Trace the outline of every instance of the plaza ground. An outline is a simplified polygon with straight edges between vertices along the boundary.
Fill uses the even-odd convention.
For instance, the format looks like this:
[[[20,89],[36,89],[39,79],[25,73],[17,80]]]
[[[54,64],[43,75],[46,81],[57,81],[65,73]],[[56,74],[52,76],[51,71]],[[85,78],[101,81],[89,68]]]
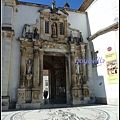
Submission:
[[[54,104],[48,104],[43,107],[44,108],[39,109],[25,110],[15,110],[3,111],[1,115],[2,116],[2,120],[118,120],[119,118],[118,112],[119,112],[118,106],[106,105],[100,105],[96,104],[81,106],[74,106],[66,105],[58,104],[60,105]],[[60,107],[63,106],[65,107]]]

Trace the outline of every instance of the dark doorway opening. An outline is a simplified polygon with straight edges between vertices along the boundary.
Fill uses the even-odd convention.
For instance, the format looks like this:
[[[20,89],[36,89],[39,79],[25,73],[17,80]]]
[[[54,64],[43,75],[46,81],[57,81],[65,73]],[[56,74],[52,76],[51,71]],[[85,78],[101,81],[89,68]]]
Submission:
[[[66,77],[65,62],[65,57],[63,56],[56,56],[44,55],[43,62],[43,68],[44,70],[48,70],[49,72],[48,71],[49,85],[49,103],[52,104],[65,104],[66,102]]]

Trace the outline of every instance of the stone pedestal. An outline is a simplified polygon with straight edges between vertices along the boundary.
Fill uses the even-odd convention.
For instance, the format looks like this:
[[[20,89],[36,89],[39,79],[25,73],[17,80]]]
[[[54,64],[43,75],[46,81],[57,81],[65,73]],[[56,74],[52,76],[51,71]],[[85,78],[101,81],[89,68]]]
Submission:
[[[26,103],[31,103],[32,99],[32,94],[31,89],[26,89]]]
[[[79,87],[73,87],[72,90],[73,103],[74,104],[81,104],[80,97],[80,95],[81,91]]]
[[[39,103],[40,101],[40,88],[32,88],[32,103]]]
[[[19,104],[27,102],[26,101],[26,89],[24,88],[18,88],[18,102]]]
[[[84,99],[85,101],[89,101],[90,100],[89,93],[89,89],[87,85],[85,83],[83,86],[83,91]]]

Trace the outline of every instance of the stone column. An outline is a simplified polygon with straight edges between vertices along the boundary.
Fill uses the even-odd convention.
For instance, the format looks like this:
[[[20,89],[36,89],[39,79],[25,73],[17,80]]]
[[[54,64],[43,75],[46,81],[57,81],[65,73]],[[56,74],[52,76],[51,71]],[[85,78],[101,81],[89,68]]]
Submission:
[[[72,51],[71,58],[71,67],[72,71],[71,69],[72,79],[72,92],[73,104],[80,104],[80,101],[79,96],[80,95],[79,91],[80,93],[79,89],[77,77],[76,72],[75,59],[76,61],[75,55],[76,57],[75,45],[71,45],[71,53]]]
[[[83,76],[82,75],[83,79],[83,84],[86,84],[86,66],[83,62],[82,64]],[[81,45],[81,59],[85,60],[86,59],[85,56],[85,51],[86,53],[85,48],[85,44],[83,45]]]
[[[40,76],[39,74],[40,87],[40,100],[42,103],[43,104],[44,103],[43,98],[43,57],[44,53],[42,48],[40,49],[39,50],[40,54],[39,58],[40,56],[39,63],[40,61],[39,68],[40,68],[39,70]]]
[[[40,72],[39,70],[40,68],[39,63],[40,65],[39,61],[40,63],[39,56],[40,58],[39,49],[40,48],[36,47],[34,49],[34,75],[33,82],[32,95],[32,102],[35,103],[40,103],[40,88],[39,83],[40,85],[39,80],[40,82],[39,78]]]
[[[18,100],[16,106],[16,108],[20,108],[20,106],[22,103],[26,103],[26,90],[25,86],[26,80],[25,82],[26,68],[25,55],[26,48],[21,45],[20,51],[21,53],[21,57],[20,70],[20,87],[18,89]]]
[[[21,58],[20,71],[20,87],[25,87],[25,82],[26,68],[25,58],[25,54],[26,48],[25,47],[21,47],[20,52],[21,50]]]
[[[71,91],[70,93],[71,89],[71,55],[70,52],[67,56],[66,54],[65,66],[66,64],[66,92],[67,100],[67,104],[71,104]]]
[[[83,89],[82,93],[83,91],[84,103],[88,103],[89,99],[90,101],[89,93],[89,89],[87,85],[86,74],[86,66],[83,62],[82,64],[82,68],[83,72],[82,79],[83,83],[82,88]],[[84,61],[86,59],[85,56],[86,52],[85,48],[85,44],[82,44],[81,47],[81,57]]]
[[[12,31],[2,30],[2,109],[4,110],[8,110],[9,106],[10,97],[9,96],[10,79],[10,75],[11,61],[11,54],[12,44],[13,36],[14,32]]]
[[[83,102],[81,100],[83,99],[82,88],[82,84],[84,83],[81,82],[82,74],[82,64],[78,61],[81,59],[80,52],[80,45],[78,45],[77,47],[76,45],[75,52],[75,60],[76,64],[75,62],[76,68],[76,78],[78,89],[77,87],[78,95],[78,99],[80,100],[77,102],[81,104]]]
[[[36,48],[34,50],[34,72],[33,85],[34,88],[39,86],[39,50],[40,49]]]

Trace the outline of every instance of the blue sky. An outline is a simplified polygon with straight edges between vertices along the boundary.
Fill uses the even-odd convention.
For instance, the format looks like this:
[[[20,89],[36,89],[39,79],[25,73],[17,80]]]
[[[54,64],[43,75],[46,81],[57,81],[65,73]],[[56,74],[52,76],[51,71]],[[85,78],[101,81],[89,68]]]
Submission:
[[[85,0],[55,0],[56,2],[56,6],[59,7],[63,7],[66,1],[67,2],[68,2],[70,6],[71,9],[73,9],[77,10],[83,2]],[[50,5],[51,7],[51,4],[52,0],[17,0],[20,1],[25,2],[36,3],[41,4]]]

